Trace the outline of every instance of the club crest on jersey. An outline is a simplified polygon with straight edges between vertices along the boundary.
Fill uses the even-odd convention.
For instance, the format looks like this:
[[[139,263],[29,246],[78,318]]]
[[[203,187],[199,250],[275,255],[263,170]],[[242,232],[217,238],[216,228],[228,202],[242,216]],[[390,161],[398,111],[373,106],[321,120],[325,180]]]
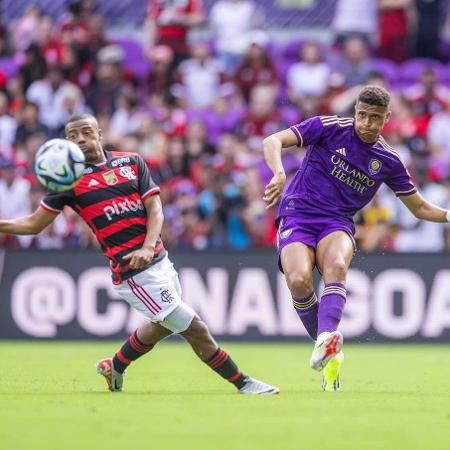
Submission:
[[[102,175],[104,179],[108,185],[114,185],[118,183],[118,179],[114,171],[112,170],[102,174]]]
[[[293,230],[292,229],[289,229],[285,230],[280,233],[280,237],[281,239],[285,239],[289,237],[291,234]]]
[[[129,180],[133,180],[137,178],[135,173],[133,169],[131,167],[127,166],[124,166],[120,168],[119,172],[121,176],[128,179]]]
[[[175,299],[173,295],[168,289],[165,289],[161,291],[161,300],[166,303],[170,303],[174,301]]]
[[[377,174],[381,169],[382,165],[380,161],[376,159],[371,159],[369,163],[369,165],[368,169],[370,174],[373,175]]]

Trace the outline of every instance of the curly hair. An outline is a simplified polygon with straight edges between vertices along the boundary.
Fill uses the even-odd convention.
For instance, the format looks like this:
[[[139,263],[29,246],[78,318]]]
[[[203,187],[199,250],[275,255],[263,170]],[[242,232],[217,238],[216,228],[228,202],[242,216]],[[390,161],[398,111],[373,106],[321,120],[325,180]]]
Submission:
[[[382,87],[373,85],[368,85],[363,88],[360,92],[356,101],[360,102],[375,106],[388,107],[390,102],[390,96],[387,90]]]

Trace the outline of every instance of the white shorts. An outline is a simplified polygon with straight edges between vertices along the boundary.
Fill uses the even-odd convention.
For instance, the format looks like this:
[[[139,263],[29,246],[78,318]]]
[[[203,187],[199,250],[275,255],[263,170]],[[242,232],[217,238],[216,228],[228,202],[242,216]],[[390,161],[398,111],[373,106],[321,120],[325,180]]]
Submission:
[[[181,287],[177,273],[172,263],[166,255],[161,261],[151,266],[145,270],[115,286],[115,289],[120,296],[135,309],[151,321],[160,324],[175,333],[179,333],[187,329],[195,316],[195,312],[186,304],[181,301]]]

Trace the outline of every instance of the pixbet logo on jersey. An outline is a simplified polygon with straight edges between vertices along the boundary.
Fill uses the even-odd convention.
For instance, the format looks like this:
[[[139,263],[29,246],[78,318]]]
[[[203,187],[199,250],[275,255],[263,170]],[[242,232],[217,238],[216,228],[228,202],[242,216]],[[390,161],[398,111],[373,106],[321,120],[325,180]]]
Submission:
[[[139,210],[143,210],[144,208],[143,204],[141,200],[134,201],[127,199],[125,201],[119,202],[113,201],[111,205],[106,205],[103,210],[108,220],[112,222],[114,215],[123,215],[129,212],[135,212]]]

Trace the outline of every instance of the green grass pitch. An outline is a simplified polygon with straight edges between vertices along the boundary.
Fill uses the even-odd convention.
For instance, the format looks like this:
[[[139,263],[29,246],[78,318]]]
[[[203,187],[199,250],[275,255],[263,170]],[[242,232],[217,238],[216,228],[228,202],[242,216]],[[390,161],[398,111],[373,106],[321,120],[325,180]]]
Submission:
[[[104,380],[93,371],[96,360],[112,354],[119,344],[115,342],[64,343],[60,342],[0,342],[0,450],[160,449],[169,450],[248,450],[346,449],[450,450],[450,355],[448,346],[346,345],[342,377],[343,389],[340,393],[325,393],[320,390],[319,376],[307,366],[311,345],[276,344],[223,344],[244,371],[279,386],[282,392],[279,396],[253,397],[236,395],[232,386],[223,381],[197,360],[187,344],[176,342],[162,343],[149,355],[136,362],[129,371],[123,393],[108,393]]]

